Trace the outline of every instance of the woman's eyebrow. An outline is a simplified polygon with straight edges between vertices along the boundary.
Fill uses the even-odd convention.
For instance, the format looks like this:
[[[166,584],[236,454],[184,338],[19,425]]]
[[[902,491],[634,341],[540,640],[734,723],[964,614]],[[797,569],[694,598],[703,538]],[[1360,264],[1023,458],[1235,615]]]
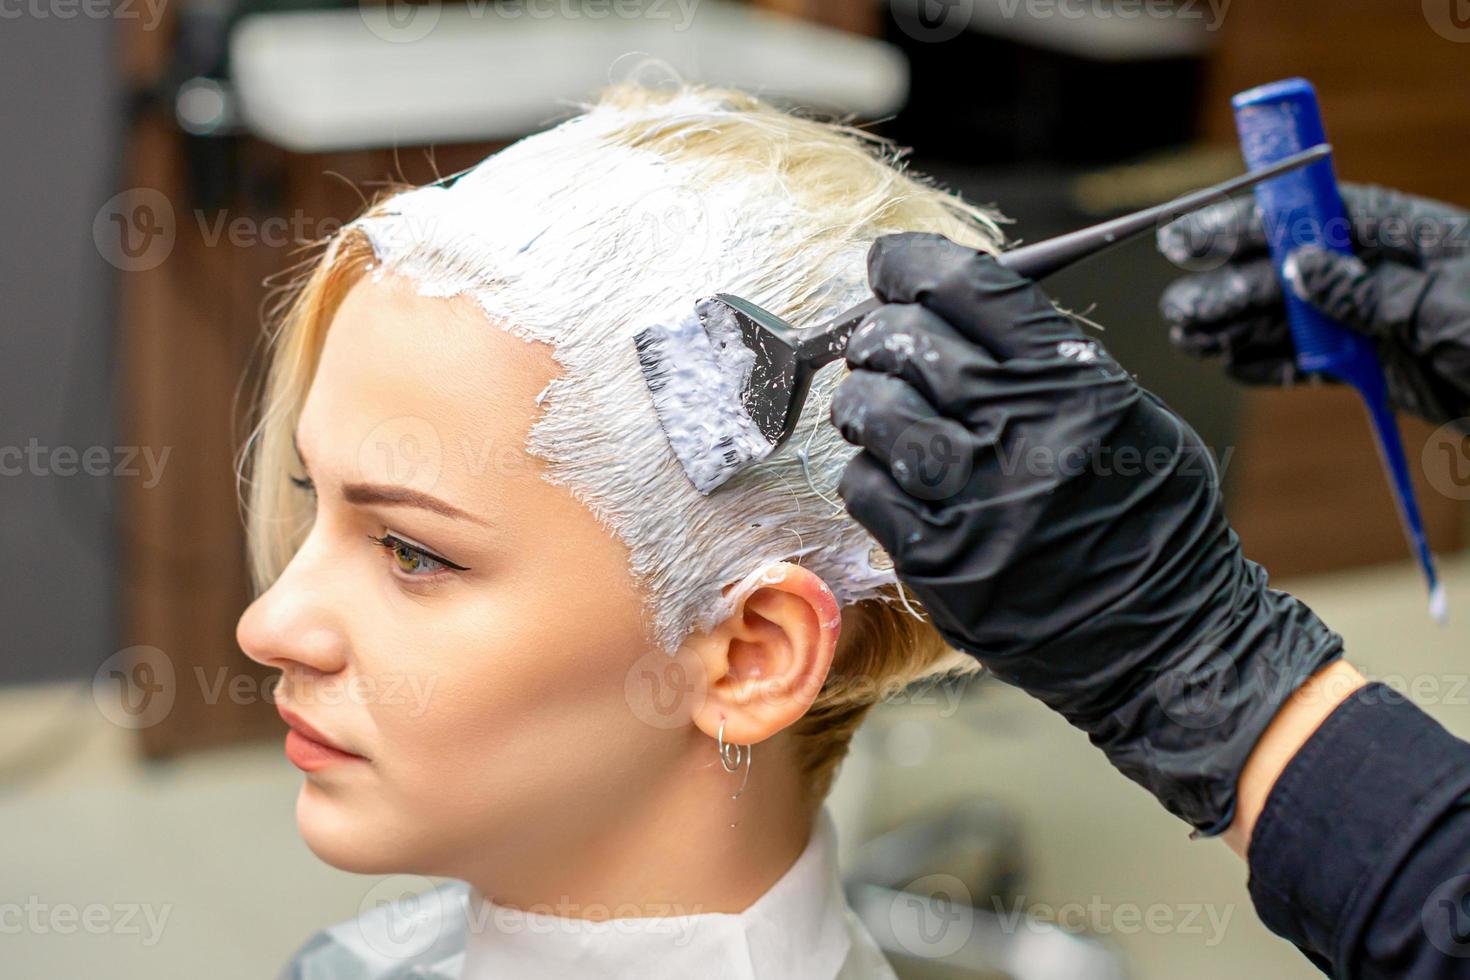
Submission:
[[[345,484],[342,489],[344,500],[355,505],[398,505],[416,507],[451,518],[465,520],[487,527],[492,527],[488,522],[432,495],[406,487],[369,483]],[[310,469],[300,447],[297,435],[292,432],[292,443],[304,468]]]
[[[465,520],[487,527],[492,526],[482,519],[431,495],[405,487],[370,483],[351,483],[342,486],[343,498],[350,503],[360,505],[399,505],[415,507],[448,517]]]

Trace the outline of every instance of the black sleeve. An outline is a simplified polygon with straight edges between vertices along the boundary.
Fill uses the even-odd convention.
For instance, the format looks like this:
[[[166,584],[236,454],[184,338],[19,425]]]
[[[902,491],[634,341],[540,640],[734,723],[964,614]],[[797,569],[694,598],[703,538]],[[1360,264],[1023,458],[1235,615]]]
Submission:
[[[1250,893],[1260,918],[1270,929],[1297,945],[1317,966],[1334,977],[1406,980],[1470,976],[1470,743],[1453,736],[1405,698],[1381,684],[1370,684],[1339,705],[1286,767],[1274,787],[1254,831],[1249,851]]]

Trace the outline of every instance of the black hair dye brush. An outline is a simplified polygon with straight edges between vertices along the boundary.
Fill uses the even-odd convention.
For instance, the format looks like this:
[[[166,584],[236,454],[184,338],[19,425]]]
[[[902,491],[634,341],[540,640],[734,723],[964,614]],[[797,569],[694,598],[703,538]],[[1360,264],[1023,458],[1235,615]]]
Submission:
[[[822,324],[801,330],[749,301],[726,294],[717,294],[696,303],[696,315],[675,326],[659,325],[642,330],[635,338],[639,360],[661,424],[687,475],[701,493],[710,494],[745,466],[769,456],[789,438],[800,416],[814,373],[843,355],[852,330],[882,302],[873,298]],[[1165,222],[1178,218],[1260,182],[1326,157],[1331,149],[1325,143],[1283,159],[1277,163],[1147,209],[997,255],[997,262],[1029,279],[1040,279]]]

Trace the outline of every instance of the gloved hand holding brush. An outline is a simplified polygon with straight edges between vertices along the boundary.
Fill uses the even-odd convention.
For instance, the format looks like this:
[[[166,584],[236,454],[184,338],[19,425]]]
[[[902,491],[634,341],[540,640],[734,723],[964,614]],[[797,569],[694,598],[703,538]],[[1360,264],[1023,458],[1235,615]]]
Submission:
[[[1256,741],[1282,704],[1307,678],[1341,655],[1341,640],[1302,603],[1268,587],[1265,571],[1245,558],[1223,511],[1217,469],[1195,431],[1142,387],[1033,284],[986,256],[932,234],[904,234],[880,239],[869,254],[869,281],[883,304],[856,329],[845,353],[852,373],[838,388],[831,415],[846,438],[863,448],[846,469],[839,491],[853,515],[876,537],[947,640],[979,658],[997,677],[1030,692],[1086,732],[1118,768],[1206,835],[1224,831],[1234,812],[1237,779]]]
[[[1470,213],[1445,204],[1378,187],[1344,184],[1341,189],[1352,228],[1327,230],[1329,234],[1349,234],[1357,257],[1316,249],[1299,250],[1293,260],[1299,294],[1335,320],[1376,339],[1394,406],[1438,424],[1470,417]],[[1157,246],[1168,259],[1186,268],[1213,267],[1175,280],[1162,295],[1161,311],[1172,325],[1171,342],[1188,353],[1222,357],[1231,376],[1249,383],[1287,383],[1299,377],[1279,285],[1267,250],[1265,230],[1249,195],[1197,212],[1160,229]]]

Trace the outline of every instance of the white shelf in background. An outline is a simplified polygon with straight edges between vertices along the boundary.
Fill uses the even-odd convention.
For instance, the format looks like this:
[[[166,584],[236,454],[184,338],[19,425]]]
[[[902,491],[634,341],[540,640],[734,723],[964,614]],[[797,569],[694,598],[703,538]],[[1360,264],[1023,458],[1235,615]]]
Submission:
[[[606,11],[605,17],[546,15],[565,4],[513,4],[517,17],[485,0],[463,6],[390,7],[252,15],[238,23],[231,36],[231,74],[243,119],[251,132],[291,150],[304,152],[517,138],[564,117],[614,79],[650,76],[634,67],[647,58],[666,62],[682,79],[732,86],[827,111],[849,112],[870,120],[900,108],[909,88],[907,58],[892,45],[721,0],[646,0],[641,17],[618,16],[630,5],[612,1],[583,7]]]

